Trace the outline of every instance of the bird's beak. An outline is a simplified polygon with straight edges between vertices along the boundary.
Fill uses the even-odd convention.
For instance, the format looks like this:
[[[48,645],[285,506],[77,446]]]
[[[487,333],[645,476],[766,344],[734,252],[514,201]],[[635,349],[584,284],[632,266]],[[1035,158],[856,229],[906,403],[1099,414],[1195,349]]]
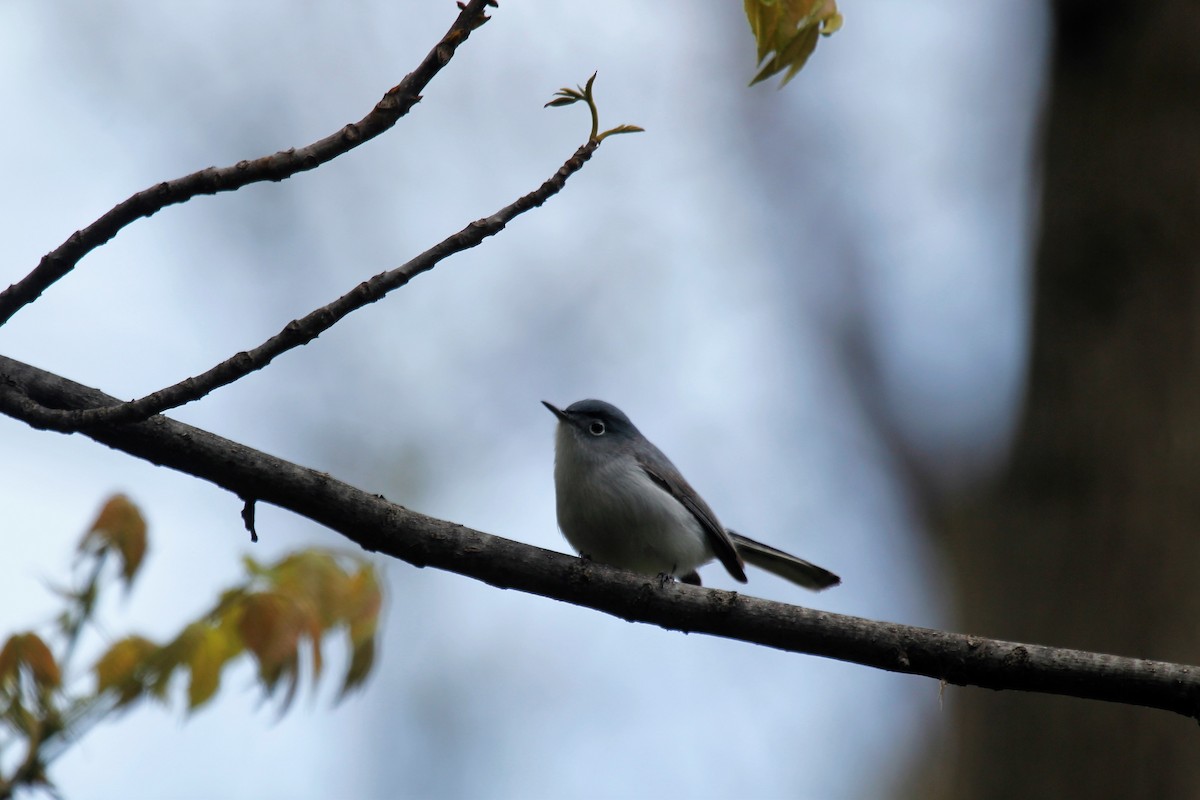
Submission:
[[[566,412],[558,408],[550,403],[545,401],[541,401],[543,405],[553,413],[561,422],[569,424],[570,423],[570,419]]]

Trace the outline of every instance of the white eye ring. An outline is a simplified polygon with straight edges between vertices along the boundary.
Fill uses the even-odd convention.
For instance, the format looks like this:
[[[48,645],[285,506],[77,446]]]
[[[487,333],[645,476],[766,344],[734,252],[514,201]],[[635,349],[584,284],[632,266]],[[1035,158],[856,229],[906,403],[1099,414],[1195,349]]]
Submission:
[[[603,422],[596,420],[589,424],[588,431],[595,436],[601,436],[606,432],[606,428]]]

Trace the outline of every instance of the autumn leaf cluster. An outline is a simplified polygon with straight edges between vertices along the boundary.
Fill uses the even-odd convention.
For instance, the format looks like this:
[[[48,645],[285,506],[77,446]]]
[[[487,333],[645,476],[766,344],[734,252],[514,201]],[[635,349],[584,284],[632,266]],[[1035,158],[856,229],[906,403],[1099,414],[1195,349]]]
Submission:
[[[88,689],[69,692],[63,679],[83,630],[93,621],[98,598],[112,579],[106,564],[115,561],[117,578],[128,591],[142,566],[147,549],[147,526],[141,513],[130,499],[119,495],[108,500],[78,546],[79,572],[86,576],[76,588],[59,591],[66,606],[47,636],[31,630],[11,634],[0,649],[0,755],[12,744],[23,742],[25,753],[12,775],[0,775],[0,799],[9,795],[15,785],[45,783],[45,767],[61,747],[65,735],[75,739],[91,725],[146,698],[169,702],[176,675],[187,681],[187,708],[191,711],[210,701],[219,689],[223,669],[242,656],[253,658],[262,690],[270,697],[284,687],[281,710],[287,710],[299,687],[302,661],[308,662],[314,684],[324,670],[324,641],[340,633],[349,653],[338,699],[363,683],[373,667],[382,594],[374,568],[364,557],[329,550],[311,549],[295,552],[270,565],[245,558],[246,577],[222,593],[209,611],[183,626],[178,634],[162,644],[140,635],[128,635],[110,644],[93,665]]]

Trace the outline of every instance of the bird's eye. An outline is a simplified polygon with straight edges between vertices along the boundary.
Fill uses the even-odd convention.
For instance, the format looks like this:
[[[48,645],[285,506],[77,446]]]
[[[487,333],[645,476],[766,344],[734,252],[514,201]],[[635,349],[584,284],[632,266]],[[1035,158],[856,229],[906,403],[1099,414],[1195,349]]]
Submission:
[[[593,436],[601,436],[606,432],[606,428],[603,422],[599,421],[594,421],[590,423],[588,430]]]

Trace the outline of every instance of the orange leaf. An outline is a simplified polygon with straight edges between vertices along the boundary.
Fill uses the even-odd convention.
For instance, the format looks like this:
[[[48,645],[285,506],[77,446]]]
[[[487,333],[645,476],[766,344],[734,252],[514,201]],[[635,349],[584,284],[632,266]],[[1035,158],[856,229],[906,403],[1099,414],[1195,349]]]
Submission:
[[[19,640],[22,634],[13,634],[0,649],[0,687],[15,685],[19,674],[20,661],[18,656],[20,644]]]
[[[299,682],[299,673],[298,660],[294,656],[280,664],[278,668],[268,682],[268,690],[273,693],[281,677],[287,677],[287,688],[280,707],[280,713],[284,712],[289,708],[297,693]]]
[[[27,669],[35,684],[40,688],[55,688],[61,684],[61,671],[50,649],[37,634],[30,632],[11,636],[0,651],[0,685],[15,685],[23,668]]]
[[[245,596],[242,603],[242,612],[239,622],[239,632],[245,645],[257,658],[264,673],[273,671],[273,667],[281,663],[290,655],[294,657],[300,633],[294,603],[288,598],[274,592],[259,592]]]
[[[351,651],[351,659],[340,692],[341,697],[363,684],[373,667],[375,658],[375,640],[373,635],[360,639],[351,632],[350,639],[353,643]]]
[[[116,551],[122,561],[122,574],[127,586],[131,583],[141,565],[147,549],[147,526],[137,506],[126,495],[116,494],[108,500],[80,545],[80,551],[94,547],[100,552],[111,550]]]

